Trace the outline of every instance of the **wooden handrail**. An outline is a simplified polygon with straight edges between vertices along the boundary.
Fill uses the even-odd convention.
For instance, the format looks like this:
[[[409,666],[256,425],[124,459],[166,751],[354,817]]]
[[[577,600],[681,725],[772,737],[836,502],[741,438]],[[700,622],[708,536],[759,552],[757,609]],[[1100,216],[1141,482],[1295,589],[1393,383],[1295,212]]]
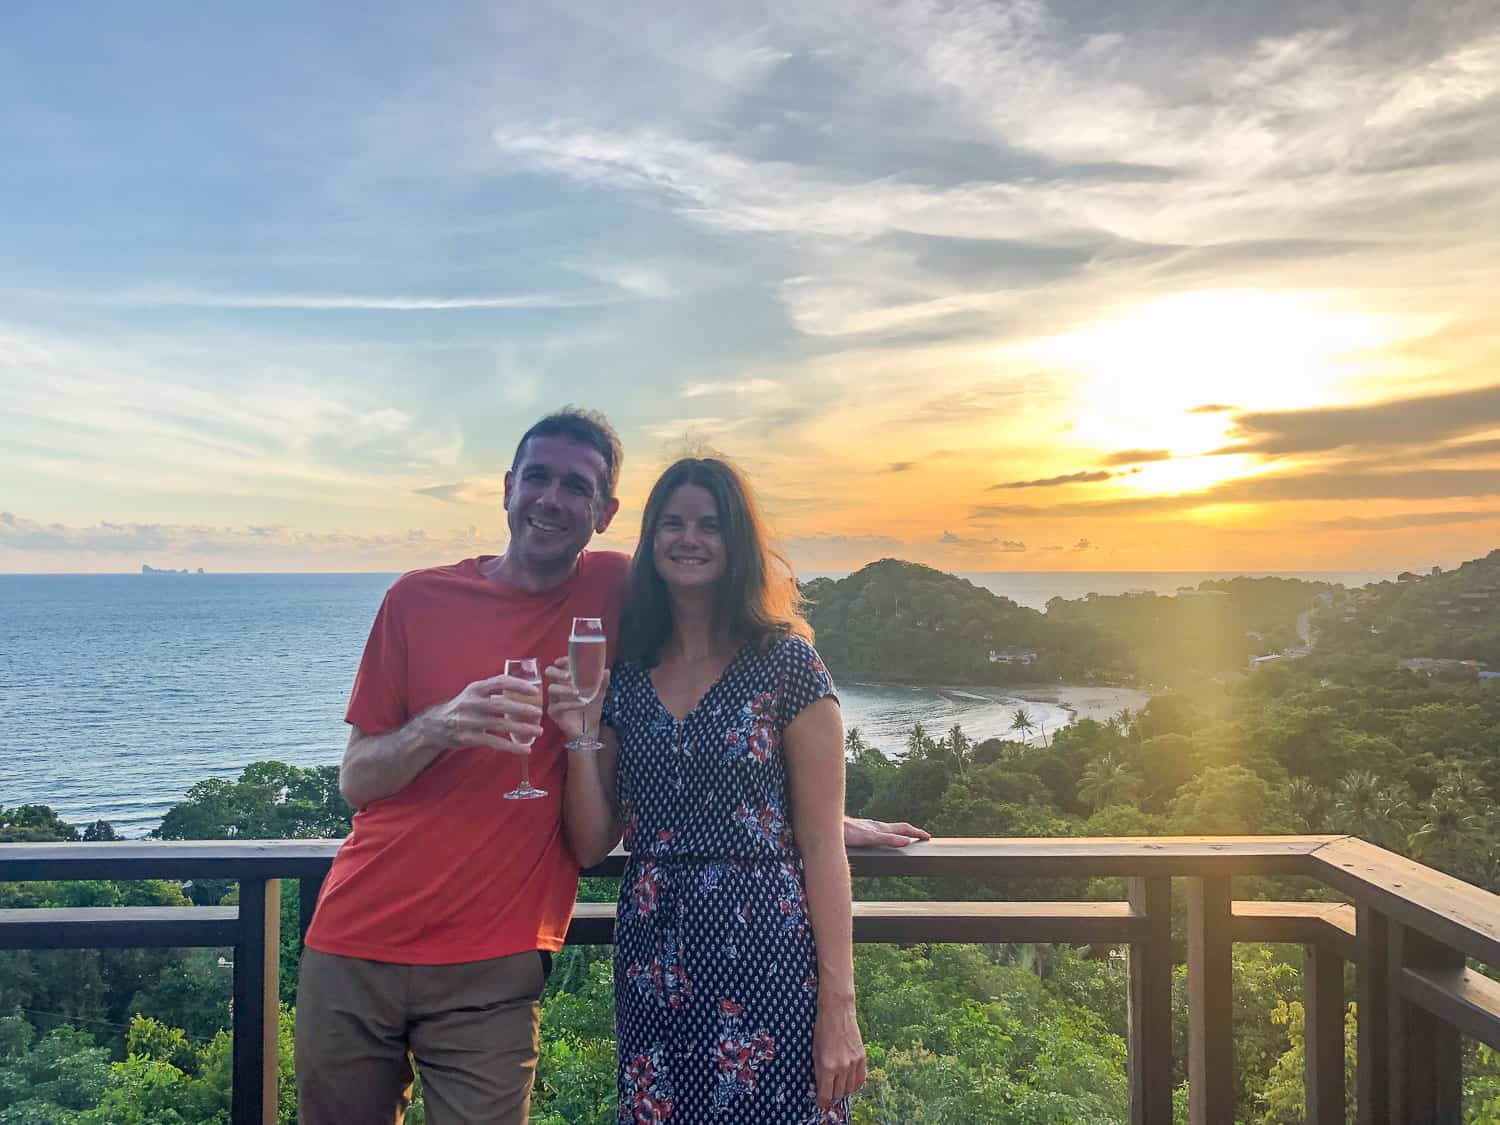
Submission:
[[[1344,965],[1357,965],[1360,1003],[1360,1122],[1370,1125],[1453,1119],[1461,1091],[1459,1034],[1500,1047],[1500,985],[1464,966],[1464,957],[1500,964],[1500,897],[1349,836],[940,839],[900,850],[853,849],[849,858],[853,875],[1002,879],[1125,877],[1128,902],[857,902],[854,934],[859,941],[1053,941],[1127,946],[1130,951],[1129,1040],[1131,1125],[1171,1121],[1174,1069],[1171,1038],[1173,878],[1187,880],[1192,1072],[1201,1077],[1190,1103],[1193,1125],[1232,1120],[1228,947],[1239,940],[1301,944],[1307,949],[1303,977],[1307,1024],[1307,1122],[1324,1125],[1344,1122]],[[235,945],[234,1125],[274,1120],[277,921],[281,879],[298,878],[304,928],[340,840],[256,841],[0,844],[0,882],[31,880],[215,878],[239,881],[239,908],[130,908],[0,911],[0,948],[223,942]],[[1231,879],[1244,875],[1292,875],[1315,879],[1350,902],[1232,902]],[[598,944],[613,938],[614,904],[579,903],[569,940]],[[629,859],[619,850],[586,874],[618,876]]]

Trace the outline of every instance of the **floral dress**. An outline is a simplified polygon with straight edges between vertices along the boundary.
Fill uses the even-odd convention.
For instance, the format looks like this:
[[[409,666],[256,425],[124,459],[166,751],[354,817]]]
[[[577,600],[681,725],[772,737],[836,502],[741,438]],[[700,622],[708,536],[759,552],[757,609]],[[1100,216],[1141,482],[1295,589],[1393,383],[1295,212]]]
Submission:
[[[835,692],[830,676],[808,642],[791,636],[773,643],[764,655],[746,645],[687,716],[679,721],[660,703],[647,670],[628,663],[614,669],[603,718],[619,734],[618,795],[626,822],[624,840],[631,855],[620,889],[614,952],[620,1122],[636,1125],[842,1125],[850,1120],[847,1101],[822,1110],[816,1104],[812,1044],[818,985],[815,944],[807,913],[801,857],[793,838],[781,731],[809,704]]]

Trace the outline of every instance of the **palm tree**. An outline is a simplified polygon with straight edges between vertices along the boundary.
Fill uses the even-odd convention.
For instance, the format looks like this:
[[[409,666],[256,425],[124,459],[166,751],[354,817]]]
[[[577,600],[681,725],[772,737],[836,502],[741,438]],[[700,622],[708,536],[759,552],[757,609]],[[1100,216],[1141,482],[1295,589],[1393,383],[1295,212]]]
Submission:
[[[1306,778],[1294,778],[1288,784],[1285,791],[1286,802],[1301,831],[1312,833],[1323,831],[1329,819],[1329,794]]]
[[[1402,818],[1407,810],[1406,804],[1396,793],[1382,785],[1380,778],[1370,770],[1353,770],[1338,782],[1334,802],[1336,817],[1340,829],[1385,847],[1400,835]]]
[[[957,723],[950,730],[948,737],[942,744],[955,773],[961,775],[965,772],[968,764],[971,747],[971,743]]]
[[[1424,823],[1412,833],[1409,843],[1415,853],[1424,860],[1435,861],[1440,857],[1453,858],[1472,840],[1481,823],[1480,818],[1474,814],[1468,800],[1459,792],[1444,785],[1435,790],[1429,800],[1422,808]],[[1446,868],[1452,864],[1441,864]]]
[[[1094,811],[1116,804],[1130,804],[1134,802],[1142,785],[1142,778],[1111,751],[1088,764],[1083,771],[1077,795],[1088,803]]]
[[[845,734],[845,754],[847,759],[858,762],[869,752],[870,748],[863,738],[862,733],[857,725],[848,729]]]
[[[1023,706],[1014,711],[1010,730],[1021,732],[1023,742],[1037,727],[1036,720]]]
[[[907,736],[907,755],[909,759],[917,759],[931,756],[934,745],[933,741],[927,734],[921,722],[917,721],[913,725]]]

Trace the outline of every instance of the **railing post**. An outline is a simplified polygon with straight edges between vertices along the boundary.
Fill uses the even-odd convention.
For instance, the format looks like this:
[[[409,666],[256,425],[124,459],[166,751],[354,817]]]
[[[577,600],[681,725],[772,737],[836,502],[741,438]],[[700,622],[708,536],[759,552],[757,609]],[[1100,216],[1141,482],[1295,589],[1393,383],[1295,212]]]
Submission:
[[[1188,974],[1190,1029],[1189,1044],[1189,1117],[1192,1125],[1235,1125],[1235,1088],[1232,993],[1232,928],[1230,882],[1227,877],[1208,878],[1194,877],[1187,880],[1188,912]]]
[[[1317,945],[1307,945],[1305,951],[1302,974],[1305,1022],[1305,1101],[1307,1125],[1344,1125],[1346,1118],[1344,1016],[1344,960],[1337,953]]]
[[[299,943],[305,943],[305,936],[314,914],[318,899],[326,877],[326,873],[315,877],[299,877]]]
[[[1172,1006],[1171,881],[1169,877],[1130,878],[1127,891],[1132,910],[1146,918],[1146,939],[1129,947],[1128,1023],[1129,1033],[1127,1066],[1130,1097],[1130,1125],[1170,1125],[1172,1119],[1173,1073],[1172,1044]]]
[[[1357,909],[1357,938],[1360,948],[1360,959],[1357,971],[1357,1120],[1360,1125],[1388,1125],[1392,1122],[1390,1093],[1389,948],[1390,921],[1385,914],[1360,904]]]
[[[279,1061],[278,1056],[280,897],[280,880],[242,879],[239,886],[240,941],[235,949],[232,1066],[232,1125],[273,1125],[277,1122]]]
[[[1461,1121],[1462,1074],[1461,1039],[1457,1029],[1421,1007],[1403,998],[1403,970],[1407,967],[1427,969],[1463,969],[1465,962],[1463,954],[1410,928],[1393,922],[1390,929],[1389,967],[1391,1107],[1393,1121],[1430,1123],[1434,1125],[1458,1125]]]

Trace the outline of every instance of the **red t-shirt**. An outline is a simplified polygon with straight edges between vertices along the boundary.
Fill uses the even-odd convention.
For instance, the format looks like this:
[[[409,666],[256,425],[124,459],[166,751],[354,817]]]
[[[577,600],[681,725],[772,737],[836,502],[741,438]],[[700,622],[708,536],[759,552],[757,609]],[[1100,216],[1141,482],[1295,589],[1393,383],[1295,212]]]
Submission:
[[[528,762],[532,783],[549,792],[547,798],[515,801],[501,797],[519,782],[519,757],[486,749],[448,749],[402,790],[356,813],[352,831],[335,857],[307,935],[307,945],[326,953],[401,964],[448,964],[486,959],[536,949],[555,951],[562,946],[577,891],[578,867],[564,840],[560,816],[566,764],[560,731],[546,720]],[[492,555],[406,574],[390,588],[372,627],[345,718],[367,734],[389,733],[434,704],[451,699],[474,681],[501,673],[506,658],[535,656],[543,668],[565,654],[573,616],[601,617],[613,653],[629,558],[613,552],[584,552],[572,576],[556,587],[533,595],[483,576],[480,568]]]

